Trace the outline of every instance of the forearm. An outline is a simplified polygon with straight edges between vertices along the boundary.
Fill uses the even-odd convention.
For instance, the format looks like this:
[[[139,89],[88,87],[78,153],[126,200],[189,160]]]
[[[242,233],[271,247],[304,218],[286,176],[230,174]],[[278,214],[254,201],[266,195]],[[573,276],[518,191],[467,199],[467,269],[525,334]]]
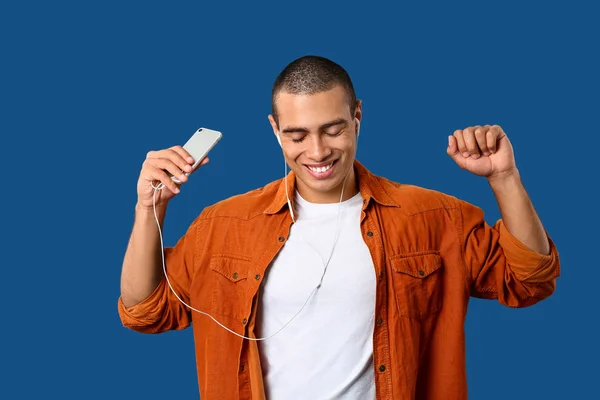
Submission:
[[[134,225],[124,258],[121,277],[121,294],[124,306],[130,307],[140,302],[149,296],[156,288],[162,278],[162,262],[160,237],[153,209],[147,210],[136,205]],[[162,228],[167,208],[157,208],[158,219]]]
[[[550,245],[546,233],[530,199],[521,181],[518,169],[511,173],[507,173],[499,177],[487,178],[498,203],[503,221],[508,231],[517,239],[530,249],[538,253],[546,255],[550,254]]]

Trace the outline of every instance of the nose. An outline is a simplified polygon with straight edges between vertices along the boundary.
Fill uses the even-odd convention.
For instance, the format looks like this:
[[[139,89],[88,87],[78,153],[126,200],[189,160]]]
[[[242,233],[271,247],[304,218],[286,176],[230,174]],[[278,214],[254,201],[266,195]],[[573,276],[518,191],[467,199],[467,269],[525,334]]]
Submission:
[[[308,146],[306,153],[308,157],[317,162],[323,161],[332,154],[331,148],[327,145],[327,141],[325,139],[322,135],[310,135]]]

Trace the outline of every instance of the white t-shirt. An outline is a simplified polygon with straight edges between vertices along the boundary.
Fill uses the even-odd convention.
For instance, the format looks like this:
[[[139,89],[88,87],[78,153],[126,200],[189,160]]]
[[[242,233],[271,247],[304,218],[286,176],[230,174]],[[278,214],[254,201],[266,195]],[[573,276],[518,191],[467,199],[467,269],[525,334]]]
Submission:
[[[339,206],[343,207],[339,220],[339,237],[322,283],[301,312],[287,327],[273,337],[259,342],[267,400],[324,399],[375,399],[374,373],[372,356],[376,282],[373,261],[359,229],[362,200],[360,193],[343,203],[323,204],[308,203],[296,193],[296,223],[292,225],[289,239],[267,271],[261,290],[257,320],[257,337],[269,337],[287,323],[302,307],[320,280],[334,243]]]

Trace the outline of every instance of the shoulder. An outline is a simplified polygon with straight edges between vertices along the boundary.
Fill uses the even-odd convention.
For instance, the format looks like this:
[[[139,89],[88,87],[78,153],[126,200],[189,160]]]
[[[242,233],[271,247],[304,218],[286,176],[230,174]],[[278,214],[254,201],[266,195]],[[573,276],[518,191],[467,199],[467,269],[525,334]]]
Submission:
[[[225,217],[246,220],[253,218],[263,213],[275,197],[283,179],[279,179],[271,182],[262,187],[257,188],[242,194],[235,195],[220,201],[205,208],[198,218],[199,221],[221,217]]]
[[[412,184],[399,183],[380,176],[375,176],[375,178],[381,186],[384,191],[399,205],[403,213],[410,215],[440,209],[458,209],[463,201],[452,195],[436,190]]]

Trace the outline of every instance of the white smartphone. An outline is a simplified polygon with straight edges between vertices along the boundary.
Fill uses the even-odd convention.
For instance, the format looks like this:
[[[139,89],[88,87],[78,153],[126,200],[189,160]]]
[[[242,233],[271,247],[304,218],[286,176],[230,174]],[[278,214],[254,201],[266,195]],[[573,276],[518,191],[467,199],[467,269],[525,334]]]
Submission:
[[[220,140],[223,137],[221,132],[205,128],[199,128],[184,145],[183,147],[191,156],[194,160],[192,167],[193,172],[196,168]],[[176,183],[182,183],[179,179],[168,173],[171,179]],[[185,175],[189,176],[190,172],[186,172]]]

